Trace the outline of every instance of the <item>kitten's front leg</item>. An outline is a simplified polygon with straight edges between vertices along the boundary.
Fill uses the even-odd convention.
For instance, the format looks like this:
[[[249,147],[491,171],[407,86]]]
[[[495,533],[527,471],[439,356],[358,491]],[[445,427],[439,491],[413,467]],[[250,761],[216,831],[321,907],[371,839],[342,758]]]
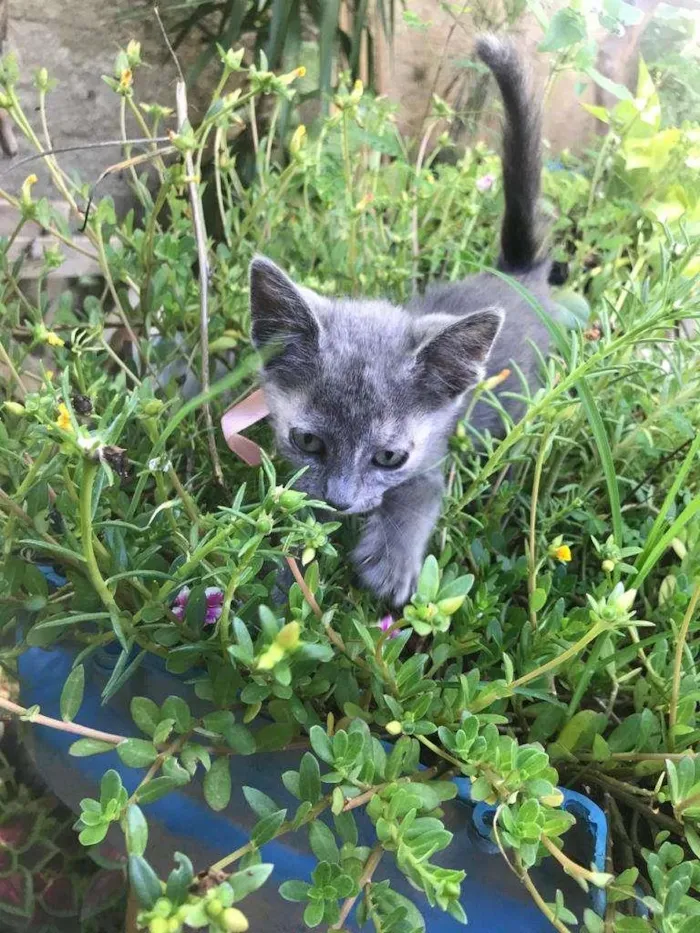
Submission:
[[[379,596],[388,599],[397,607],[403,606],[413,593],[422,564],[429,539],[439,514],[444,487],[443,477],[439,470],[434,470],[388,491],[378,509],[368,518],[353,558],[363,585]]]

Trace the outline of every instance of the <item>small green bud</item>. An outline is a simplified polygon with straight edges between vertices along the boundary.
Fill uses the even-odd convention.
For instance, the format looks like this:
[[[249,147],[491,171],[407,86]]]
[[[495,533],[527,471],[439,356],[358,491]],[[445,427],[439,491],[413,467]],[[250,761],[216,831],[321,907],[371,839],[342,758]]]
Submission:
[[[162,897],[157,899],[153,907],[153,912],[159,917],[164,917],[166,918],[170,916],[172,909],[172,902],[167,898]]]
[[[610,559],[606,559],[601,563],[602,570],[606,573],[612,573],[615,567],[615,562]]]
[[[219,916],[223,913],[224,909],[223,905],[220,901],[215,899],[211,899],[206,907],[206,911],[209,917],[215,918]]]
[[[149,933],[168,933],[168,921],[162,917],[154,917],[149,924]]]
[[[36,86],[40,91],[45,92],[48,90],[49,84],[49,76],[46,68],[42,67],[37,71],[35,80]]]
[[[303,550],[301,561],[303,566],[307,566],[314,558],[316,554],[316,549],[312,547],[308,547]]]
[[[386,730],[389,735],[396,736],[400,735],[403,731],[402,726],[400,722],[396,720],[393,720],[386,724]]]
[[[266,535],[270,534],[274,526],[274,522],[270,515],[263,511],[256,521],[256,529],[259,534]]]

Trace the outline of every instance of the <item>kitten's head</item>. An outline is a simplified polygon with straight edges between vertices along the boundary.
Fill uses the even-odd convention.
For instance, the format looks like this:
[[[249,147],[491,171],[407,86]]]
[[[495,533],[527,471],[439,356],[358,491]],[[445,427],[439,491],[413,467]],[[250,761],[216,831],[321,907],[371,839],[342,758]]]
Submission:
[[[296,467],[308,467],[298,486],[346,514],[366,512],[376,508],[387,490],[438,465],[445,454],[447,441],[463,408],[465,393],[483,378],[485,364],[502,320],[502,311],[492,308],[461,318],[444,314],[411,315],[387,302],[326,298],[293,283],[277,266],[262,257],[254,259],[250,272],[252,339],[264,357],[263,384],[280,452]]]

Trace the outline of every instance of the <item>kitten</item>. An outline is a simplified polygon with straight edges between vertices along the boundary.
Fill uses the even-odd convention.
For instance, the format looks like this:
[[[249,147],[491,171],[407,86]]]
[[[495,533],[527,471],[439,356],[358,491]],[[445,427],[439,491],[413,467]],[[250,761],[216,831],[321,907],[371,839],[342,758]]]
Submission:
[[[249,274],[253,342],[267,357],[261,376],[280,452],[297,467],[308,467],[298,485],[313,497],[322,499],[341,513],[367,515],[353,559],[363,585],[399,607],[411,597],[439,511],[444,488],[442,466],[450,436],[469,402],[470,392],[488,372],[497,373],[513,361],[531,384],[536,382],[539,353],[547,350],[548,332],[533,310],[510,284],[490,273],[477,274],[461,282],[432,287],[403,308],[390,301],[323,297],[292,282],[276,265],[264,258],[254,258]],[[502,95],[506,117],[503,145],[503,171],[505,203],[498,268],[510,274],[547,308],[549,261],[539,257],[537,214],[541,168],[541,104],[531,95],[524,65],[510,42],[486,35],[478,40],[476,51],[495,76]],[[495,409],[479,401],[470,420],[480,432],[502,433],[502,418]],[[517,399],[500,399],[511,418],[520,415]]]

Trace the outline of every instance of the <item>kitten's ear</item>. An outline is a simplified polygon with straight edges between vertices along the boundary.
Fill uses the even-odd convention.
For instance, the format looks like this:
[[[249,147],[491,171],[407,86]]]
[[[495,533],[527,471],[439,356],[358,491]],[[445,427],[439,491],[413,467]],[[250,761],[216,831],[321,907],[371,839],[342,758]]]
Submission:
[[[421,321],[424,337],[417,350],[417,363],[421,368],[426,390],[438,398],[456,398],[485,377],[485,366],[504,319],[503,310],[497,307],[492,307],[456,320],[443,314],[427,315]]]
[[[316,297],[310,290],[300,288],[276,265],[264,257],[255,257],[250,265],[250,288],[251,334],[255,347],[264,353],[266,373],[273,374],[282,382],[289,386],[303,381],[318,352],[319,324],[309,302]]]

